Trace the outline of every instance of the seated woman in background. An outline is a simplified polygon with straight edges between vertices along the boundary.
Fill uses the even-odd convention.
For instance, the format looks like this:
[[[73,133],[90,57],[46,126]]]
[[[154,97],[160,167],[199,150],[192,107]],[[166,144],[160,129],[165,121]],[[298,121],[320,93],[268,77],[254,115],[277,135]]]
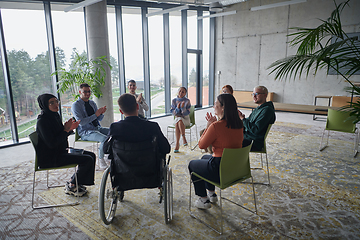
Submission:
[[[233,90],[232,86],[228,85],[226,85],[222,87],[222,93],[227,93],[233,95]]]
[[[171,108],[171,112],[175,117],[174,121],[175,129],[176,143],[174,153],[178,153],[179,151],[180,143],[179,145],[180,137],[181,135],[183,139],[183,145],[186,146],[188,145],[187,141],[185,137],[185,127],[190,126],[190,116],[189,118],[191,104],[189,99],[185,97],[187,90],[185,87],[180,87],[178,91],[178,93],[177,97],[172,100]]]
[[[230,94],[220,94],[214,104],[214,111],[219,120],[217,121],[216,117],[210,113],[206,113],[207,127],[200,139],[198,144],[200,149],[205,149],[212,143],[214,153],[211,155],[205,155],[199,160],[191,160],[188,166],[190,174],[194,172],[214,182],[220,182],[219,169],[221,159],[224,148],[241,148],[243,139],[243,124],[239,116],[237,109],[237,104],[235,98]],[[195,194],[199,196],[195,203],[196,208],[207,209],[211,207],[211,203],[216,203],[218,200],[215,191],[215,186],[202,180],[198,181],[200,179],[191,174],[191,178],[194,184]]]
[[[59,110],[59,101],[53,94],[41,94],[37,99],[42,112],[38,115],[36,130],[38,134],[38,145],[36,150],[38,158],[38,164],[40,168],[57,167],[72,164],[78,164],[77,175],[79,187],[78,193],[80,197],[87,193],[87,191],[83,185],[94,185],[95,164],[96,156],[93,152],[84,151],[83,154],[75,153],[68,153],[68,137],[73,131],[79,125],[80,121],[75,122],[73,119],[70,119],[63,124],[60,116],[58,112]],[[75,175],[75,173],[65,185],[65,193],[77,196],[77,189]]]

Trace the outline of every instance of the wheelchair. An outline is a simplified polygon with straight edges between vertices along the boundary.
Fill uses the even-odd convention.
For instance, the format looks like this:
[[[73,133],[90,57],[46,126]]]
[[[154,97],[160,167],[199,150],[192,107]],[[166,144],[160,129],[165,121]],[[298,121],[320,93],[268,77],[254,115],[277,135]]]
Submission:
[[[104,171],[101,182],[99,194],[99,213],[102,220],[106,225],[111,224],[114,218],[118,202],[121,203],[124,198],[124,192],[128,190],[150,188],[159,188],[159,203],[164,202],[164,213],[165,223],[167,224],[173,219],[173,190],[172,169],[169,167],[170,155],[166,163],[165,156],[161,156],[158,150],[156,136],[150,141],[140,142],[136,143],[124,142],[115,140],[111,143],[111,147],[108,151],[111,162],[110,166]]]

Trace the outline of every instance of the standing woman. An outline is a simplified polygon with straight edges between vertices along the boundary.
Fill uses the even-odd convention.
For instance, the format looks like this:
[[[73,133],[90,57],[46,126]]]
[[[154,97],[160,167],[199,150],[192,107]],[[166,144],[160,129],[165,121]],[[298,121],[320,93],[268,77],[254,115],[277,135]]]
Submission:
[[[178,153],[179,151],[179,146],[180,136],[182,136],[183,140],[183,145],[186,146],[188,145],[187,141],[185,137],[185,127],[190,126],[190,118],[189,116],[190,112],[191,104],[189,99],[185,97],[187,90],[185,87],[180,87],[178,91],[178,93],[177,97],[172,100],[171,111],[170,109],[171,113],[175,116],[174,124],[175,126],[176,144],[175,148],[174,153]]]
[[[70,119],[63,124],[60,116],[58,112],[59,110],[59,101],[53,94],[42,94],[37,98],[40,109],[41,107],[41,112],[38,117],[36,130],[39,137],[38,145],[36,150],[38,157],[38,164],[40,168],[55,167],[63,166],[71,164],[78,164],[77,175],[79,187],[79,196],[82,196],[88,192],[83,185],[94,185],[94,176],[96,155],[92,152],[84,151],[83,154],[73,153],[68,153],[68,137],[73,131],[79,125],[80,121],[75,122],[73,119]],[[77,196],[77,189],[75,175],[75,173],[65,185],[65,193]]]
[[[198,145],[200,149],[206,149],[211,143],[213,151],[213,155],[205,155],[199,160],[191,160],[188,167],[190,174],[194,172],[214,182],[220,182],[219,169],[221,159],[224,148],[241,148],[243,139],[243,124],[239,116],[237,109],[237,104],[235,98],[230,94],[220,94],[214,104],[214,111],[219,120],[210,113],[207,113],[205,117],[207,121],[207,127],[200,139]],[[215,186],[202,180],[195,176],[191,175],[195,190],[195,194],[199,196],[195,203],[196,208],[207,209],[211,207],[211,203],[216,203],[218,200],[215,191]]]

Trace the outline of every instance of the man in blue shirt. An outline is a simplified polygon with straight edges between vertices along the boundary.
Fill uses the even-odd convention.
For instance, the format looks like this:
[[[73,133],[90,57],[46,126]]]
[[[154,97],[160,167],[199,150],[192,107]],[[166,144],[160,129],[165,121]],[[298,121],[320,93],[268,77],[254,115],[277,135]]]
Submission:
[[[79,89],[80,96],[78,100],[72,104],[72,113],[76,120],[76,121],[80,120],[80,123],[78,127],[78,133],[82,140],[89,141],[96,141],[100,142],[98,159],[99,159],[98,165],[101,170],[105,170],[108,166],[104,159],[103,145],[109,131],[109,128],[101,127],[100,122],[104,117],[103,113],[107,112],[106,111],[106,106],[98,108],[94,101],[90,100],[91,92],[90,86],[86,83],[80,84],[80,91]]]

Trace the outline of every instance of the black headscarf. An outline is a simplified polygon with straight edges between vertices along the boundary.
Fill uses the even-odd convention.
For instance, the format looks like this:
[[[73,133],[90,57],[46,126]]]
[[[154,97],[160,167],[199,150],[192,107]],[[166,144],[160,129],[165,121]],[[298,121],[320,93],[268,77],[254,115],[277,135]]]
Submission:
[[[49,100],[52,98],[57,98],[54,95],[45,93],[46,94],[39,95],[37,99],[39,106],[41,109],[42,110],[40,115],[37,118],[46,117],[54,118],[58,123],[62,125],[62,121],[60,116],[58,112],[54,112],[49,109]]]

